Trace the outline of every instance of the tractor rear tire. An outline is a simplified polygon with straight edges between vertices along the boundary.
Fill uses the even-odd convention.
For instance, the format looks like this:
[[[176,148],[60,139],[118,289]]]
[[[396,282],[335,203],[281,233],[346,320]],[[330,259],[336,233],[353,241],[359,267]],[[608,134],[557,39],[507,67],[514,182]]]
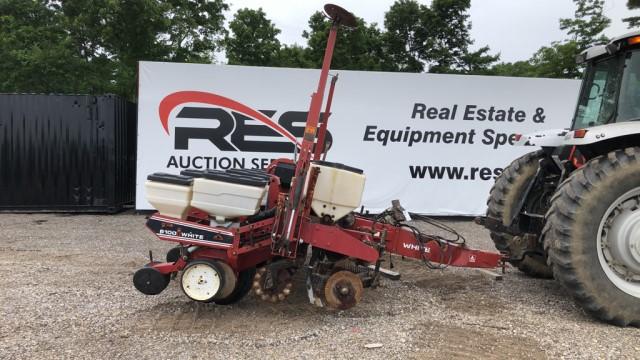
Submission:
[[[591,160],[567,179],[553,196],[551,207],[547,215],[547,224],[544,231],[544,240],[555,276],[587,312],[604,321],[621,326],[633,325],[640,326],[640,240],[638,236],[640,229],[640,147],[614,151]]]
[[[496,181],[490,192],[490,196],[487,202],[488,207],[487,214],[492,217],[498,219],[502,219],[503,225],[507,226],[511,220],[514,211],[517,211],[519,195],[525,191],[531,178],[536,175],[539,165],[539,161],[545,154],[541,151],[535,151],[524,155],[516,159],[507,167],[503,171]],[[512,265],[516,266],[522,272],[530,276],[540,278],[553,278],[552,269],[546,264],[546,256],[528,254],[520,261],[510,261]],[[509,245],[512,235],[505,233],[492,231],[490,235],[497,249],[502,252],[510,253]]]

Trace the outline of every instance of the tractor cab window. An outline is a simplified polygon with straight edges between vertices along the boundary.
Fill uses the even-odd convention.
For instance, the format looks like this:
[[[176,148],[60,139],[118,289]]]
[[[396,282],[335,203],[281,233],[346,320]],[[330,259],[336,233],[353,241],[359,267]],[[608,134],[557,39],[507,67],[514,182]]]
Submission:
[[[589,65],[586,70],[586,75],[579,100],[573,127],[574,129],[590,127],[604,124],[612,120],[616,112],[616,98],[620,75],[619,66],[619,58],[613,57]]]
[[[640,51],[626,53],[624,67],[624,74],[622,79],[618,104],[618,114],[616,122],[622,122],[627,121],[640,120]]]

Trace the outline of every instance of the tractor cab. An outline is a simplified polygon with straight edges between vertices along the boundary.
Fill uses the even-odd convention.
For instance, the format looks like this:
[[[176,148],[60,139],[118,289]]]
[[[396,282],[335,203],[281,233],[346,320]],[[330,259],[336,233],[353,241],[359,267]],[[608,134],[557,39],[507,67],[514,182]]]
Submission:
[[[588,157],[606,153],[622,146],[634,146],[640,143],[640,94],[638,90],[640,86],[640,30],[613,39],[608,44],[593,46],[576,56],[577,63],[586,65],[575,113],[570,128],[545,130],[523,135],[516,134],[516,146],[540,146],[544,151],[569,153],[575,145]]]
[[[640,30],[617,38],[606,45],[595,46],[584,51],[577,58],[577,62],[587,64],[575,115],[571,129],[581,129],[608,124],[640,120],[640,71]]]

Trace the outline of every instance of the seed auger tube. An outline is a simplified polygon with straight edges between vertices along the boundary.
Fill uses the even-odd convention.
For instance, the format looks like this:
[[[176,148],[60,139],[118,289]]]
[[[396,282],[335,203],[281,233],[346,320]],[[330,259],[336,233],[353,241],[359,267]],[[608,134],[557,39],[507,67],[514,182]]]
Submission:
[[[152,260],[134,274],[134,286],[144,294],[154,295],[164,291],[172,276],[182,272],[180,283],[185,294],[192,300],[228,304],[238,301],[252,290],[262,300],[276,302],[284,300],[293,290],[292,278],[297,271],[305,271],[306,289],[311,303],[338,309],[347,309],[357,304],[363,296],[363,288],[376,286],[381,275],[396,277],[381,267],[382,256],[388,253],[421,260],[431,269],[451,266],[477,268],[497,268],[503,257],[498,253],[470,249],[455,231],[424,217],[416,216],[418,221],[427,221],[438,228],[458,235],[454,240],[427,234],[407,223],[404,209],[395,201],[390,209],[374,217],[353,212],[358,207],[364,186],[362,171],[345,165],[322,161],[328,149],[325,142],[329,116],[337,75],[332,78],[322,123],[318,127],[337,32],[340,26],[355,27],[356,21],[354,15],[335,5],[327,4],[324,11],[332,21],[317,89],[312,97],[304,133],[297,160],[276,159],[264,171],[233,169],[223,174],[213,171],[202,174],[187,170],[182,174],[205,177],[205,179],[166,175],[149,179],[177,184],[195,199],[201,185],[210,182],[233,190],[235,186],[253,186],[251,191],[263,189],[266,194],[266,205],[251,215],[238,216],[220,223],[222,217],[194,206],[186,206],[180,216],[167,215],[164,208],[147,219],[147,227],[160,239],[178,244],[167,255],[167,261],[161,262]],[[257,184],[258,179],[266,180],[266,190]],[[341,191],[340,199],[326,197]]]

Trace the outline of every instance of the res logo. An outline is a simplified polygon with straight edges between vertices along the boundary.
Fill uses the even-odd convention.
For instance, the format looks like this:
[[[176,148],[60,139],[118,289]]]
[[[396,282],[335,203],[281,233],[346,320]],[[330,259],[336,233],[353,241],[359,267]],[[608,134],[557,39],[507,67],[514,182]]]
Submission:
[[[277,120],[272,119],[276,110],[255,110],[248,106],[229,98],[212,93],[197,91],[181,91],[170,94],[161,100],[159,107],[159,117],[164,130],[169,136],[169,117],[171,112],[178,107],[182,107],[175,117],[176,122],[180,119],[209,119],[218,121],[217,127],[188,127],[175,125],[174,148],[178,150],[188,150],[190,139],[204,139],[209,141],[221,151],[234,151],[288,153],[294,152],[295,146],[300,146],[299,140],[304,134],[307,112],[297,111],[288,111],[281,114]],[[208,106],[182,106],[187,103],[192,104],[203,104]],[[327,132],[327,143],[332,143],[331,133]],[[282,137],[286,141],[273,141],[274,137]],[[256,120],[262,124],[257,125],[246,120]]]

